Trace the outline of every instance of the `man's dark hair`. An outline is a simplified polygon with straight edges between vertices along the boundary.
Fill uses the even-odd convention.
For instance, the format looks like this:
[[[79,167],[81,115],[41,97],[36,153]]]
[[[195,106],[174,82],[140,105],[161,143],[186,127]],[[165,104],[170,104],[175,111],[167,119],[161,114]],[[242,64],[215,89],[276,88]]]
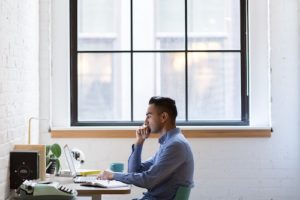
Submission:
[[[172,99],[168,97],[154,96],[149,100],[149,104],[153,104],[159,108],[162,112],[167,112],[172,120],[175,122],[177,115],[177,110],[175,100]]]

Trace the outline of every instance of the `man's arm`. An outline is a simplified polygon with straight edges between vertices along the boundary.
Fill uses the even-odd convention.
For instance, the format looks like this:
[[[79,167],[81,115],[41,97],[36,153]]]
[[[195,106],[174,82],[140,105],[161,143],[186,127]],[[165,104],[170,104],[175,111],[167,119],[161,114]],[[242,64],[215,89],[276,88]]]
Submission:
[[[133,145],[132,148],[132,153],[129,158],[128,163],[128,173],[137,172],[141,172],[145,171],[149,169],[151,165],[153,165],[156,155],[153,157],[152,157],[144,162],[141,162],[142,145]]]
[[[149,168],[153,163],[153,158],[150,159],[143,163],[141,162],[141,158],[142,148],[145,141],[149,136],[150,134],[150,130],[148,126],[144,125],[143,125],[136,130],[136,141],[134,145],[132,147],[132,153],[129,158],[128,163],[128,172],[141,172],[149,169]]]
[[[132,148],[133,148],[132,152],[133,151],[130,157],[129,156],[128,167],[128,173],[132,173],[139,172],[147,171],[153,164],[156,156],[157,154],[146,161],[142,163],[141,162],[141,156],[142,146],[140,146],[136,149],[133,149],[136,148],[133,144]],[[97,177],[100,179],[109,180],[113,180],[114,173],[113,173],[109,171],[104,171]]]
[[[139,172],[145,171],[149,169],[152,164],[155,157],[153,157],[143,163],[141,163],[141,158],[142,148],[145,140],[149,137],[150,133],[150,130],[148,126],[144,125],[143,125],[136,130],[136,141],[134,145],[132,145],[132,152],[129,158],[128,163],[128,173]],[[113,180],[114,173],[107,171],[105,171],[100,174],[99,173],[98,179],[111,180]]]
[[[186,148],[181,142],[176,142],[167,147],[157,158],[158,159],[157,164],[153,165],[146,171],[139,173],[130,173],[126,174],[120,173],[113,173],[111,178],[115,180],[121,181],[129,184],[133,184],[137,186],[149,189],[154,187],[167,179],[175,173],[177,168],[185,161],[186,157]]]

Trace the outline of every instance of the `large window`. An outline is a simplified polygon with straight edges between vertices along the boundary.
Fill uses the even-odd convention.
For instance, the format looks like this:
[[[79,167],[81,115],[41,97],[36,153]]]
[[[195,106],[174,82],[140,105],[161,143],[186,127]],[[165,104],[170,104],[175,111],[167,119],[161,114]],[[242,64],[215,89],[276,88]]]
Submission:
[[[71,88],[71,125],[138,125],[144,120],[148,101],[154,95],[168,96],[176,100],[178,109],[177,124],[182,125],[247,125],[249,120],[247,55],[247,0],[94,0],[70,0]]]

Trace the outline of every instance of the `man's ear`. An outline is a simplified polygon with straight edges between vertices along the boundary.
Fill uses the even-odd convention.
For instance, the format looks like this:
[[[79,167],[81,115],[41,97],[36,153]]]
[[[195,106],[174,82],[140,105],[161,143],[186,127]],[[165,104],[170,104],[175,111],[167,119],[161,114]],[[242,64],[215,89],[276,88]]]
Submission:
[[[167,112],[163,112],[161,115],[161,118],[163,122],[166,122],[168,120],[169,116]]]

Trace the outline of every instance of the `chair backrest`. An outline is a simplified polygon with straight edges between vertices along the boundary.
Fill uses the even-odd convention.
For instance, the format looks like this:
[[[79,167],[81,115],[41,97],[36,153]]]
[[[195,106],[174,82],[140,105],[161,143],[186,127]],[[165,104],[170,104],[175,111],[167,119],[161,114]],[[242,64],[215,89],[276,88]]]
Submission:
[[[191,189],[191,188],[184,186],[180,186],[177,191],[175,196],[174,200],[188,200],[189,198],[190,193]]]

